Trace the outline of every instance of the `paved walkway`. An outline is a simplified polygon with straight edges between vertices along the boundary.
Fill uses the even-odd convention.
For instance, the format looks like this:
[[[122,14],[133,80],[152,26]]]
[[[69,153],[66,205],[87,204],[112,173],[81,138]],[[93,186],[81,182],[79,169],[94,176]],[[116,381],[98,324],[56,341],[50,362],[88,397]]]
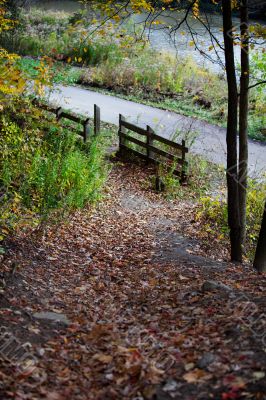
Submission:
[[[119,113],[123,114],[128,120],[141,126],[150,125],[159,135],[173,139],[180,143],[182,137],[189,137],[193,136],[192,132],[196,132],[197,136],[191,148],[194,153],[200,154],[209,160],[218,164],[226,165],[226,130],[222,128],[194,118],[185,116],[126,100],[118,98],[114,96],[99,93],[78,87],[74,87],[58,85],[54,91],[50,94],[50,101],[64,107],[88,116],[93,116],[93,105],[96,104],[101,108],[101,119],[105,122],[118,124]],[[251,141],[249,143],[249,170],[251,175],[255,177],[266,171],[266,146],[262,144]],[[176,131],[182,132],[182,136],[176,136]]]

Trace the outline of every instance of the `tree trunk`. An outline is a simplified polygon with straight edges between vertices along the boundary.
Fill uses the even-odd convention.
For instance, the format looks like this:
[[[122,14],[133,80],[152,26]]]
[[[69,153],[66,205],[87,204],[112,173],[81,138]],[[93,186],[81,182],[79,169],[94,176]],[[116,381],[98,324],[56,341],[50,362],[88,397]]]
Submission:
[[[262,272],[266,272],[266,202],[265,204],[264,212],[263,216],[261,228],[258,242],[256,252],[254,263],[254,267],[257,271]]]
[[[241,238],[242,248],[244,248],[246,236],[246,212],[247,190],[248,162],[248,117],[249,95],[249,76],[250,72],[249,63],[249,28],[248,24],[249,20],[248,13],[248,0],[242,0],[240,7],[241,29],[241,67],[240,90],[239,113],[239,180],[239,206],[240,220]]]
[[[222,0],[223,14],[223,30],[225,49],[225,55],[226,71],[228,87],[228,107],[227,130],[227,177],[228,199],[228,222],[230,230],[231,254],[231,260],[234,262],[242,262],[241,230],[240,227],[239,201],[238,192],[238,168],[237,145],[238,112],[238,95],[236,73],[234,55],[234,51],[232,17],[231,0]]]

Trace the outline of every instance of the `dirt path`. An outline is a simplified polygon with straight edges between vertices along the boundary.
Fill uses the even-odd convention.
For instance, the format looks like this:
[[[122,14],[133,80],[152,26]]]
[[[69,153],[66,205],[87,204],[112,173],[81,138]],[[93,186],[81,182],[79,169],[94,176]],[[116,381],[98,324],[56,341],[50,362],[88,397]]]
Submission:
[[[204,255],[205,248],[201,243],[184,236],[192,217],[191,205],[180,201],[167,201],[149,190],[147,183],[148,175],[136,166],[114,166],[110,177],[105,201],[96,210],[78,213],[66,224],[50,228],[41,234],[14,238],[8,245],[8,253],[3,262],[5,287],[1,292],[1,325],[0,350],[6,360],[1,362],[0,399],[90,400],[145,399],[169,400],[174,399],[190,400],[199,399],[265,399],[266,388],[265,373],[265,318],[259,325],[257,317],[263,316],[265,280],[248,269],[243,274],[243,269]],[[7,350],[3,351],[4,332],[14,336],[18,343],[30,342],[27,352],[34,357],[34,367],[31,371],[14,359],[12,364]],[[211,279],[227,285],[216,290],[205,285]],[[246,303],[250,297],[255,308],[251,315]],[[53,312],[62,322],[55,322]],[[214,249],[209,249],[209,254],[215,254]]]
[[[93,115],[93,105],[96,104],[101,108],[101,117],[103,121],[118,125],[119,113],[123,114],[127,119],[144,127],[148,124],[161,136],[172,137],[176,130],[180,132],[196,131],[198,135],[192,147],[192,151],[217,164],[226,165],[226,133],[225,129],[194,118],[188,117],[174,113],[119,98],[78,87],[69,87],[58,85],[56,89],[50,96],[50,101],[79,113],[91,116]],[[257,177],[266,171],[266,146],[249,140],[249,169],[250,173],[253,177]]]

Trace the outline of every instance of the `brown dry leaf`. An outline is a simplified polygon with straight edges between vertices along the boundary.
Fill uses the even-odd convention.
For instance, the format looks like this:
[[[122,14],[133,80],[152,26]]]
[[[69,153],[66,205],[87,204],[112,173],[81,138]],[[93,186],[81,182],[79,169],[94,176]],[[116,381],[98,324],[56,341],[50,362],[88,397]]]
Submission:
[[[147,377],[148,379],[151,383],[156,384],[160,382],[162,378],[163,374],[164,376],[164,371],[161,369],[156,368],[154,365],[152,366],[151,366],[148,372]]]
[[[179,278],[181,281],[188,280],[190,279],[186,277],[180,274],[179,273]]]
[[[196,369],[194,370],[189,372],[183,375],[183,379],[187,381],[185,382],[191,383],[195,383],[200,381],[207,380],[212,378],[212,375],[200,369]]]
[[[111,355],[106,355],[102,353],[103,354],[95,354],[92,358],[95,360],[97,360],[105,364],[107,364],[111,362],[112,362],[113,358]]]
[[[60,393],[56,392],[49,392],[51,393],[47,393],[46,398],[46,400],[64,400],[64,395],[63,397]]]

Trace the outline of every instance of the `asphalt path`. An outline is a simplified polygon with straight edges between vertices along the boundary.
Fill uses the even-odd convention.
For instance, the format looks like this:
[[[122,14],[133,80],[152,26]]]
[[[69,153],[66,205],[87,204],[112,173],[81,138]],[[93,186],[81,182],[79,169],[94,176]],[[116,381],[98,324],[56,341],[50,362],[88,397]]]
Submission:
[[[205,158],[217,164],[226,166],[226,130],[222,128],[192,117],[188,117],[172,112],[167,111],[119,98],[112,95],[100,93],[75,86],[67,86],[57,85],[49,95],[49,101],[53,104],[60,106],[89,117],[93,116],[94,103],[101,108],[101,120],[110,123],[118,125],[119,115],[120,113],[130,122],[138,124],[141,127],[151,126],[157,134],[175,141],[180,142],[183,137],[189,142],[193,142],[191,146],[191,152],[202,155]],[[254,177],[259,177],[261,174],[266,172],[266,145],[250,140],[249,143],[249,174]]]

